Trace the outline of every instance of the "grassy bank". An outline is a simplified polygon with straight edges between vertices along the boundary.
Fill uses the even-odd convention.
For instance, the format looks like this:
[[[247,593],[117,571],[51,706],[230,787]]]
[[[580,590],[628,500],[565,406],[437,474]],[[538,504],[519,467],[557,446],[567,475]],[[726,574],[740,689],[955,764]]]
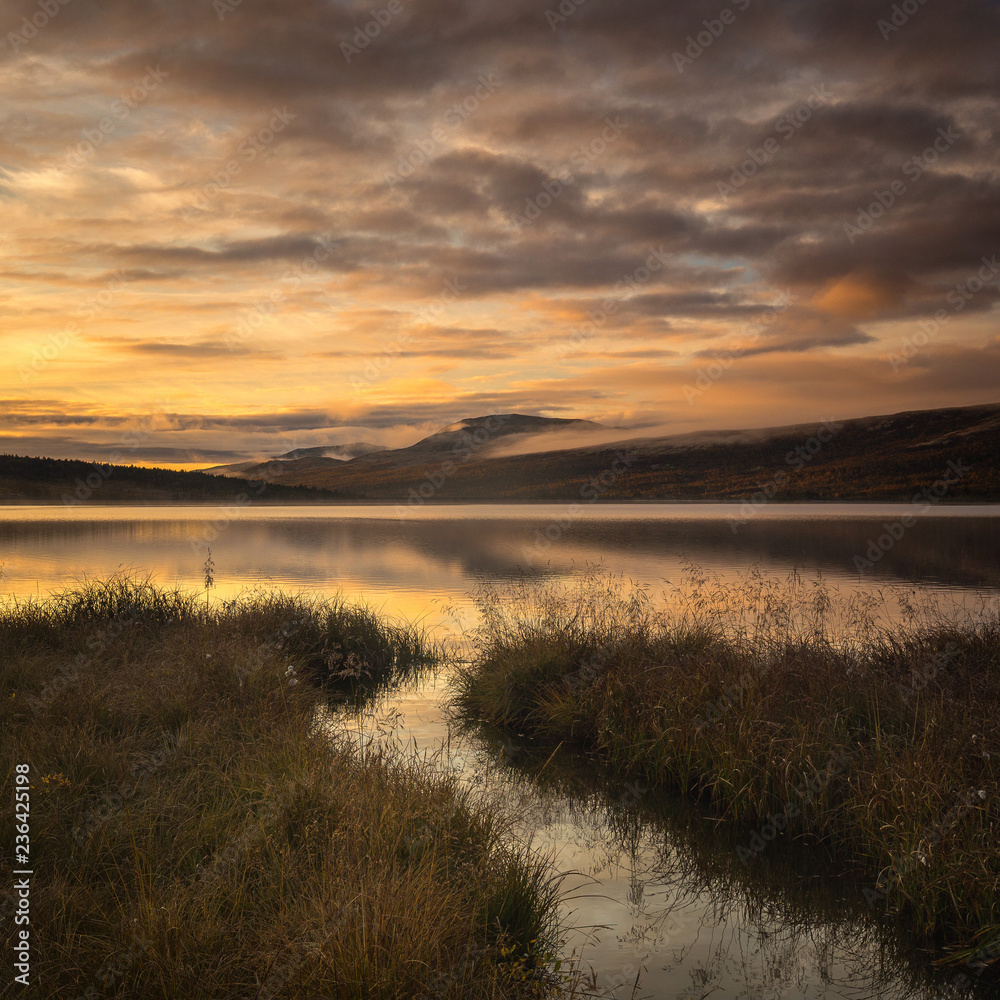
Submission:
[[[291,998],[516,997],[549,995],[553,984],[539,970],[555,945],[555,887],[545,866],[509,844],[500,813],[447,778],[383,753],[359,754],[346,733],[315,725],[331,686],[353,692],[409,674],[428,658],[419,636],[349,607],[262,595],[220,605],[121,578],[46,602],[4,606],[0,612],[0,715],[6,788],[12,788],[19,764],[30,767],[30,946],[33,997]],[[4,953],[13,955],[12,899],[3,896]],[[13,814],[8,807],[0,820],[2,842],[14,845]],[[23,991],[5,972],[4,990]]]
[[[737,848],[747,838],[728,824],[715,822],[684,797],[657,789],[643,779],[618,777],[593,754],[583,754],[570,742],[555,750],[543,740],[519,739],[484,723],[470,728],[493,753],[510,780],[526,783],[552,810],[569,810],[581,842],[585,842],[607,868],[636,873],[634,895],[646,913],[640,924],[642,947],[653,954],[666,949],[668,941],[694,936],[696,918],[714,943],[699,963],[699,989],[690,996],[697,998],[714,986],[726,990],[725,974],[731,969],[733,930],[753,943],[753,958],[741,957],[759,976],[746,991],[751,997],[797,997],[809,994],[801,979],[804,954],[822,955],[826,968],[840,967],[838,980],[869,996],[997,1000],[999,993],[970,966],[936,966],[928,962],[926,951],[908,932],[905,922],[870,907],[860,891],[845,891],[841,868],[813,846],[794,840],[760,853],[749,866],[742,863]],[[638,996],[659,996],[646,973]],[[654,886],[669,886],[669,893],[662,897],[645,895],[651,880]],[[975,981],[977,989],[962,989]]]
[[[822,586],[782,585],[751,575],[739,587],[719,587],[697,579],[677,598],[680,611],[669,616],[656,610],[645,592],[594,576],[573,592],[522,584],[503,594],[483,593],[477,660],[458,676],[457,704],[464,715],[521,732],[575,743],[600,755],[621,773],[694,795],[742,833],[739,857],[748,866],[788,836],[820,843],[858,877],[869,906],[900,913],[922,937],[961,956],[1000,940],[1000,622],[994,609],[976,608],[957,616],[934,607],[913,608],[903,594],[898,617],[888,621],[877,597],[865,594],[840,602]]]

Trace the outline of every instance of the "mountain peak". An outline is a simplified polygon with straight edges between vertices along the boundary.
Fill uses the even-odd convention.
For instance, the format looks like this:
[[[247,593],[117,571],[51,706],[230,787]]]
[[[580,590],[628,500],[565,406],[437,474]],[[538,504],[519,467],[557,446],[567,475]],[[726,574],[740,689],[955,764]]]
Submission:
[[[607,426],[581,419],[546,417],[513,413],[486,415],[468,418],[455,422],[399,451],[410,454],[442,451],[461,444],[478,432],[479,436],[488,435],[480,441],[477,436],[476,443],[483,447],[494,441],[514,435],[535,435],[568,429],[585,430],[606,430]]]

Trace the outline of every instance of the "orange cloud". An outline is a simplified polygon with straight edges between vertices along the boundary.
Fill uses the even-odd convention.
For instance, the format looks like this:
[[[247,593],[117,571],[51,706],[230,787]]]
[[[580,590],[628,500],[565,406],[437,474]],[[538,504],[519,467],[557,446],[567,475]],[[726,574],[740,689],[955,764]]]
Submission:
[[[843,319],[854,320],[873,319],[900,305],[903,297],[901,282],[869,275],[851,274],[834,282],[817,293],[812,300],[812,305],[818,310]]]

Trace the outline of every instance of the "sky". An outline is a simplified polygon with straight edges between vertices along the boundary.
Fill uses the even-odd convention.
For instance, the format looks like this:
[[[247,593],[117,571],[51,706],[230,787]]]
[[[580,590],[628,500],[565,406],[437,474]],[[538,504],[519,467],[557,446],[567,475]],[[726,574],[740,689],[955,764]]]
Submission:
[[[762,427],[1000,400],[1000,105],[1000,5],[985,0],[664,2],[660,0],[145,0],[6,0],[0,17],[0,452],[195,468],[309,446],[364,441],[400,447],[461,418],[510,412],[594,420],[642,434]]]

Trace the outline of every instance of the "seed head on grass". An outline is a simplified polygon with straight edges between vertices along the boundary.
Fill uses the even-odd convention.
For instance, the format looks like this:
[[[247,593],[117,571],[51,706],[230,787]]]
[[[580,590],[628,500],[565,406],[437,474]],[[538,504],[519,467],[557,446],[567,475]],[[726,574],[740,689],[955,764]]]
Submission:
[[[40,602],[0,604],[0,689],[18,693],[17,699],[0,698],[0,751],[29,762],[43,808],[32,811],[32,847],[45,859],[45,887],[32,896],[31,922],[43,945],[31,962],[44,1000],[80,996],[98,984],[103,995],[163,999],[192,996],[212,1000],[257,996],[294,1000],[431,995],[446,1000],[528,1000],[538,980],[519,975],[546,955],[555,913],[546,867],[500,837],[500,811],[462,790],[456,780],[389,751],[355,752],[340,714],[330,711],[323,656],[337,645],[356,656],[364,669],[348,682],[357,689],[397,680],[430,658],[417,632],[345,603],[254,592],[206,611],[198,593],[160,592],[147,581],[118,577]],[[0,811],[0,841],[14,843],[14,810]],[[7,920],[0,943],[9,950],[16,928]],[[207,653],[215,669],[203,670]]]
[[[215,584],[214,572],[216,567],[211,555],[211,549],[209,546],[205,562],[203,566],[204,582],[206,593],[206,606],[208,606],[210,590]]]

